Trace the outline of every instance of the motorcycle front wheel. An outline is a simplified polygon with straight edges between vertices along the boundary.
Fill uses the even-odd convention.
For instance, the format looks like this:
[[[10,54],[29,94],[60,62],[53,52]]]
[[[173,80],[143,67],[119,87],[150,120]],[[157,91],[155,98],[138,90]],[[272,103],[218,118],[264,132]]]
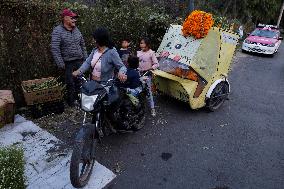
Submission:
[[[76,143],[73,150],[71,158],[70,169],[70,176],[71,184],[76,188],[81,188],[85,186],[88,182],[92,173],[93,167],[95,162],[94,155],[94,150],[96,142],[96,139],[94,139],[90,136],[91,137],[86,137],[81,141]]]

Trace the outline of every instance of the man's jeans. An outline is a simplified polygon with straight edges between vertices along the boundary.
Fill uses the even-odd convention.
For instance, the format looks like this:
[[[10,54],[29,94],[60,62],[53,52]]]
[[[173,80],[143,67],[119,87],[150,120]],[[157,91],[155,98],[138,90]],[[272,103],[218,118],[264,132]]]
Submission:
[[[82,64],[82,60],[73,60],[75,61],[71,61],[65,62],[65,80],[67,92],[67,101],[68,105],[73,106],[74,104],[74,102],[77,97],[79,91],[80,86],[79,86],[80,84],[77,79],[72,76],[73,71],[79,69]]]

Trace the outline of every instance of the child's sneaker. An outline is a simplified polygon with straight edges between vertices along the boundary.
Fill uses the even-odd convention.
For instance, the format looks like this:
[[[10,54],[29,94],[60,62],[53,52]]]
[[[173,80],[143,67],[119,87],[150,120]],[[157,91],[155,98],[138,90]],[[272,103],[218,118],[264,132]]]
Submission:
[[[151,114],[154,118],[156,116],[156,112],[154,108],[152,109],[151,110]]]

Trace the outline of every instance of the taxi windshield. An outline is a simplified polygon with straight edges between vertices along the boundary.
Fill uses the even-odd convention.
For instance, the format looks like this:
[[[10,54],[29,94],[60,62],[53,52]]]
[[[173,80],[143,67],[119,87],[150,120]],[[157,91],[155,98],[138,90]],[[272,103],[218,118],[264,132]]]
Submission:
[[[277,37],[277,33],[275,31],[267,30],[259,29],[257,29],[253,31],[251,35],[254,36],[269,38],[275,38]]]

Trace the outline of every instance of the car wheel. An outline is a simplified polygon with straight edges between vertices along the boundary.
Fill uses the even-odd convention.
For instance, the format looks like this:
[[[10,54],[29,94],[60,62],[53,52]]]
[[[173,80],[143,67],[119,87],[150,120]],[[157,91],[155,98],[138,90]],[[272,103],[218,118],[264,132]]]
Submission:
[[[270,58],[274,57],[274,56],[276,52],[274,52],[274,53],[269,55],[269,57],[272,57]]]

